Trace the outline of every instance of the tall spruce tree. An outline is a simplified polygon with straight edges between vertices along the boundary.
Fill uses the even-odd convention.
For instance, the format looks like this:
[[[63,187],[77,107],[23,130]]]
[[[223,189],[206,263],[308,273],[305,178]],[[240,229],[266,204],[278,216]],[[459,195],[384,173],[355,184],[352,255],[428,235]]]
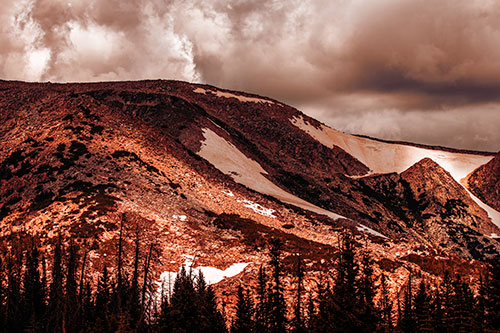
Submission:
[[[302,296],[303,288],[303,281],[304,273],[302,265],[302,259],[300,254],[296,256],[297,260],[296,266],[295,275],[297,279],[297,285],[293,317],[291,324],[292,332],[300,333],[305,332],[305,326],[303,312]]]
[[[378,306],[381,320],[379,324],[378,331],[388,332],[393,329],[393,315],[392,310],[393,304],[390,298],[386,275],[383,272],[381,276],[380,289],[380,295],[379,302]]]
[[[281,241],[278,239],[271,239],[270,260],[270,265],[272,268],[272,278],[270,290],[270,298],[269,302],[270,310],[269,332],[276,333],[285,332],[287,327],[286,305],[283,293],[283,287],[281,283],[282,268],[281,257]]]
[[[7,276],[6,307],[6,321],[7,323],[5,327],[7,332],[14,332],[22,330],[24,322],[21,309],[21,271],[23,254],[21,246],[18,244],[13,244],[7,259]]]
[[[449,331],[453,325],[453,288],[452,279],[449,272],[445,271],[442,282],[440,286],[440,297],[442,312],[442,321],[440,327],[442,330]]]
[[[435,331],[440,332],[445,332],[445,327],[443,319],[444,317],[443,305],[443,301],[442,291],[439,285],[432,298],[431,303],[431,307],[432,325]]]
[[[72,239],[71,239],[69,244],[67,261],[66,268],[65,299],[65,319],[66,331],[69,332],[75,331],[79,328],[75,324],[79,322],[78,300],[77,289],[77,281],[76,279],[78,262],[77,264],[77,249]]]
[[[110,284],[107,267],[104,265],[102,274],[99,278],[97,286],[95,297],[95,321],[97,326],[107,330],[111,330],[113,325],[111,315],[111,305],[110,307],[111,299]]]
[[[403,306],[399,319],[398,326],[403,332],[415,332],[416,328],[416,323],[414,310],[413,303],[413,293],[412,289],[413,275],[412,271],[410,270],[408,279],[404,293]]]
[[[35,239],[31,238],[31,247],[26,254],[26,260],[23,284],[23,316],[25,320],[25,328],[28,330],[33,330],[37,328],[42,317],[45,311],[45,302],[43,294],[43,288],[39,270],[39,254],[37,245]]]
[[[261,265],[259,268],[258,276],[257,295],[257,302],[255,306],[255,327],[257,332],[264,332],[268,330],[269,326],[269,308],[268,285],[268,277],[266,273],[265,268]]]
[[[419,288],[415,297],[414,302],[414,310],[415,316],[416,328],[418,332],[432,332],[434,329],[431,310],[431,301],[430,297],[426,283],[422,280],[420,283]]]
[[[137,329],[139,325],[139,322],[142,311],[142,308],[140,302],[139,277],[139,266],[140,248],[140,244],[139,231],[137,228],[136,232],[135,243],[135,250],[133,271],[131,284],[128,299],[128,310],[130,321],[130,327]]]
[[[352,233],[345,232],[341,235],[339,259],[337,273],[334,286],[329,298],[332,303],[329,307],[333,312],[330,316],[332,319],[333,329],[337,331],[344,332],[358,331],[363,330],[363,325],[362,320],[359,316],[359,287],[358,283],[359,267],[355,257],[356,245]]]
[[[253,305],[251,299],[247,293],[243,289],[241,285],[239,285],[237,293],[236,314],[231,326],[230,333],[250,333],[255,331],[255,326],[253,312]]]
[[[183,265],[176,277],[170,303],[167,314],[168,324],[171,330],[175,332],[198,332],[200,321],[200,312],[199,303],[197,302],[198,296],[195,287],[191,269],[187,272]]]
[[[369,332],[374,332],[379,325],[380,319],[379,314],[374,301],[377,291],[375,285],[375,279],[374,274],[373,261],[366,251],[363,254],[361,262],[361,268],[359,280],[359,304],[357,310],[363,323],[363,330]]]
[[[58,332],[63,331],[63,324],[64,304],[63,300],[64,296],[63,287],[63,274],[62,251],[62,241],[61,236],[59,236],[54,251],[52,270],[52,281],[50,286],[49,305],[49,331]]]
[[[474,296],[468,284],[458,277],[453,282],[453,286],[452,305],[450,309],[451,331],[456,332],[472,332],[473,328],[474,320],[475,305]]]
[[[5,300],[5,290],[4,281],[7,281],[7,279],[5,267],[5,262],[4,257],[2,252],[3,248],[0,248],[0,327],[4,328],[5,326],[6,328],[5,317],[5,308],[4,304]],[[3,332],[4,329],[0,329],[0,332]]]
[[[489,263],[488,270],[487,278],[485,282],[484,300],[485,306],[486,328],[490,330],[500,330],[500,292],[499,294],[500,287],[500,262],[499,258],[496,258]]]

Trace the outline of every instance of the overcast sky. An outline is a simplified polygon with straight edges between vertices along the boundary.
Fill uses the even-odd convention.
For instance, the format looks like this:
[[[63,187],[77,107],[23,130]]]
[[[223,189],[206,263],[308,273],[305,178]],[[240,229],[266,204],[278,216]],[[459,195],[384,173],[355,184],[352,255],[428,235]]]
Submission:
[[[0,78],[36,81],[85,81],[159,78],[208,83],[226,88],[246,91],[272,97],[294,106],[337,129],[384,138],[491,151],[500,151],[500,2],[493,0],[396,0],[238,1],[216,0],[207,1],[177,0],[1,0],[0,23]]]

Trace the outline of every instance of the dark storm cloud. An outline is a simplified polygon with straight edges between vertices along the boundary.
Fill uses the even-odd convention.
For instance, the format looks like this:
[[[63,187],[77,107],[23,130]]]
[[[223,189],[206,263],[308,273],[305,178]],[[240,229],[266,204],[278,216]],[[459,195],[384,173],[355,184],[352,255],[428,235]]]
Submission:
[[[152,78],[171,78],[215,84],[223,87],[254,92],[273,97],[294,105],[334,127],[344,130],[388,138],[487,150],[500,150],[500,101],[500,5],[495,1],[454,0],[306,1],[225,1],[139,0],[135,1],[103,0],[4,0],[0,21],[0,77],[10,79],[66,81],[116,80]]]

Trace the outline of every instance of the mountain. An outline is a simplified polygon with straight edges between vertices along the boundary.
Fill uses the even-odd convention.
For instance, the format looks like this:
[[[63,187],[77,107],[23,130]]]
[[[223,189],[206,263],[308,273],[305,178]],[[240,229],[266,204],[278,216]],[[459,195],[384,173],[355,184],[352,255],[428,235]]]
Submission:
[[[175,272],[186,260],[215,272],[213,278],[223,287],[236,287],[231,279],[221,278],[236,275],[242,279],[254,276],[258,266],[267,260],[266,251],[269,238],[282,238],[288,264],[294,253],[302,253],[309,270],[318,272],[330,269],[326,264],[338,251],[338,234],[344,228],[350,228],[377,261],[379,270],[384,270],[396,282],[408,266],[434,276],[442,273],[442,267],[451,264],[468,267],[467,272],[476,271],[474,259],[483,260],[500,253],[498,207],[491,204],[498,196],[491,175],[498,175],[498,159],[491,154],[388,142],[341,133],[276,100],[246,93],[229,91],[211,86],[175,81],[152,81],[62,84],[1,81],[0,86],[0,237],[5,240],[22,233],[36,233],[48,247],[61,235],[72,238],[89,251],[90,267],[98,271],[105,265],[113,266],[120,225],[125,229],[125,252],[131,254],[137,232],[143,253],[153,244],[156,254],[155,277],[164,272]],[[471,189],[480,199],[469,193],[460,181],[475,171],[468,179]]]
[[[470,190],[483,201],[496,210],[500,212],[500,152],[497,156],[486,164],[481,166],[468,177],[466,182]]]

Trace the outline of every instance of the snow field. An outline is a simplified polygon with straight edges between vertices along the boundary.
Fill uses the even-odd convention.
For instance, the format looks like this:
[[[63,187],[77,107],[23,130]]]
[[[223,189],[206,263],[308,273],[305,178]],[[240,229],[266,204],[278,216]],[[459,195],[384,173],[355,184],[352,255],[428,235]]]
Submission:
[[[290,122],[324,145],[328,147],[338,146],[367,166],[370,170],[369,174],[388,173],[394,172],[401,173],[416,163],[425,158],[430,158],[451,174],[451,175],[458,183],[463,185],[461,181],[468,175],[480,166],[489,162],[495,156],[485,156],[428,149],[398,144],[381,142],[366,138],[357,137],[352,135],[346,134],[323,125],[319,129],[305,122],[303,118],[294,117]],[[500,213],[484,203],[466,189],[471,198],[482,208],[486,211],[493,223],[500,227]]]
[[[197,88],[193,90],[193,92],[203,94],[211,93],[219,97],[230,98],[235,98],[242,102],[248,102],[261,103],[274,104],[274,102],[269,100],[258,98],[243,96],[217,90],[208,90],[201,88]]]
[[[206,127],[203,131],[204,140],[198,155],[207,160],[222,172],[232,177],[235,181],[248,187],[258,192],[272,196],[283,202],[323,215],[325,215],[333,219],[346,218],[340,215],[318,207],[280,188],[264,176],[268,173],[255,161],[247,157],[236,147]],[[270,210],[262,210],[263,207],[248,200],[248,206],[259,214],[271,217],[275,217]],[[385,237],[381,234],[363,225],[360,225],[361,231],[380,235],[378,236]]]

